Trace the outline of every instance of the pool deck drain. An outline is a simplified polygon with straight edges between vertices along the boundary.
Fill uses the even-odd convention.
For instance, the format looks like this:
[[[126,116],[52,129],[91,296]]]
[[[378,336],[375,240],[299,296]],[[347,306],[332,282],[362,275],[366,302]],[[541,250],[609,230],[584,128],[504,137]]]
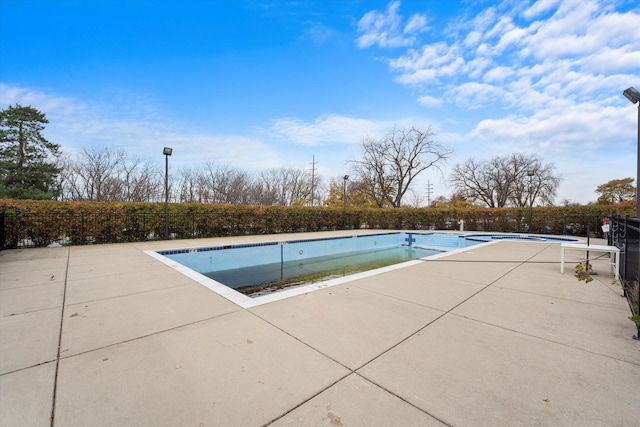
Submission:
[[[162,242],[2,251],[0,255],[0,426],[159,425],[291,426],[310,425],[449,425],[453,426],[536,425],[637,425],[637,390],[640,383],[640,342],[630,339],[635,332],[627,304],[607,265],[593,265],[598,274],[589,285],[559,271],[560,244],[503,241],[248,309],[238,306],[143,253],[168,247]],[[185,248],[272,240],[274,236],[172,241],[170,246]],[[341,236],[347,231],[281,236],[287,238]]]

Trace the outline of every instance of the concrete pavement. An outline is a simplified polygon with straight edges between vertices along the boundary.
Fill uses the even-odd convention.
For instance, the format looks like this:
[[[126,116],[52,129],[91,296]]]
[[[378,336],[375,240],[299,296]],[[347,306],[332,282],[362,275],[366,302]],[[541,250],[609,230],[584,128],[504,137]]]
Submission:
[[[290,239],[301,235],[279,235],[0,251],[0,426],[309,426],[438,425],[461,426],[529,425],[638,426],[638,390],[640,386],[640,342],[630,339],[636,331],[626,302],[607,265],[593,264],[598,274],[589,284],[572,277],[573,263],[560,275],[560,244],[505,241],[248,309],[243,309],[144,253],[149,250]],[[368,232],[304,233],[307,238]]]

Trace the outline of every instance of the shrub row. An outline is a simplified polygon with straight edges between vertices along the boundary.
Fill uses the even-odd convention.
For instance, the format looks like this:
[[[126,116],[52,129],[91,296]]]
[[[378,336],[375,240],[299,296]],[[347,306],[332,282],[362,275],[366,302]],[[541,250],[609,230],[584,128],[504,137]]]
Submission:
[[[594,205],[575,207],[537,207],[533,209],[532,221],[529,225],[529,210],[525,208],[504,208],[496,209],[474,208],[428,208],[376,209],[347,208],[345,212],[340,208],[192,204],[170,204],[168,221],[170,238],[186,238],[319,231],[362,228],[415,230],[458,229],[462,220],[465,230],[479,231],[522,232],[530,231],[537,233],[586,235],[587,231],[601,235],[600,226],[602,218],[614,214],[631,214],[631,207]],[[97,243],[143,241],[165,238],[165,205],[161,203],[121,203],[0,200],[0,215],[3,219],[4,247],[45,246],[53,242],[76,245]]]

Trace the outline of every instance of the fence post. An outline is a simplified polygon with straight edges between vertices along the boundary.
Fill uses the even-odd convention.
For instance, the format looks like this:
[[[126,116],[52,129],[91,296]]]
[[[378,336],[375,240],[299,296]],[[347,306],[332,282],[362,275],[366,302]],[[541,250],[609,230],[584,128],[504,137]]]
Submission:
[[[149,234],[147,230],[146,223],[146,212],[143,211],[142,214],[142,226],[143,240],[145,241],[149,240]]]
[[[624,273],[623,278],[628,284],[628,277],[629,279],[628,270],[628,248],[629,234],[628,223],[629,215],[625,215],[624,224],[624,230],[625,230],[623,247],[624,253],[624,263],[623,261],[624,269]],[[624,294],[626,298],[630,298],[627,291],[627,286],[622,285],[625,290]]]
[[[0,212],[0,250],[3,250],[5,247],[6,236],[5,233],[5,212]]]

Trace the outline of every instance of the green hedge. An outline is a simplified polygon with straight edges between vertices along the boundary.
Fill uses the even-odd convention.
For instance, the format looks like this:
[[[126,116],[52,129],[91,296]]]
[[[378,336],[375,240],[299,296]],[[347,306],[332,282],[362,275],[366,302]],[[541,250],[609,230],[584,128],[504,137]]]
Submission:
[[[498,209],[468,208],[363,209],[347,207],[346,214],[339,208],[192,204],[169,204],[169,232],[172,238],[183,238],[321,231],[349,228],[393,229],[406,230],[459,229],[461,219],[465,230],[494,232],[528,232],[529,209],[525,208],[502,208]],[[45,246],[53,242],[75,245],[97,243],[143,241],[164,238],[165,218],[163,203],[121,203],[0,200],[0,213],[4,218],[4,247]],[[533,208],[531,232],[549,234],[567,234],[586,235],[588,228],[591,233],[601,234],[600,226],[603,217],[614,214],[623,215],[633,213],[633,206],[592,206]]]

